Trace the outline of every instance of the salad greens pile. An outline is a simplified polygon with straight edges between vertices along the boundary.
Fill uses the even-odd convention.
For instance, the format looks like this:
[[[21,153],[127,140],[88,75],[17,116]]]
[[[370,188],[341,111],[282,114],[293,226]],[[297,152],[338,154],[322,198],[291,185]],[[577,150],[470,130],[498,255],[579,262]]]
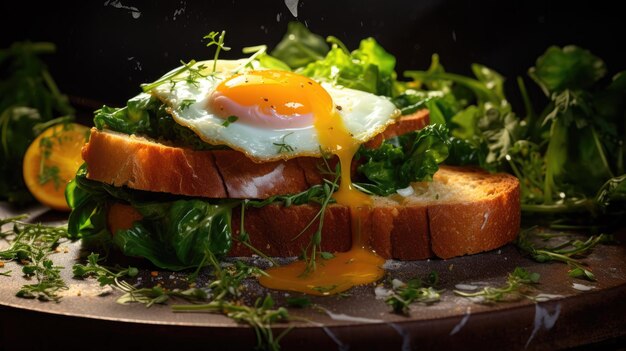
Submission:
[[[476,164],[490,170],[510,172],[520,178],[522,194],[522,209],[525,214],[540,214],[557,220],[552,224],[565,225],[563,221],[586,212],[595,223],[602,222],[606,224],[619,219],[626,211],[626,172],[623,164],[626,159],[626,73],[620,72],[606,80],[607,69],[603,61],[588,51],[575,46],[550,47],[528,71],[529,76],[545,94],[547,104],[540,110],[530,101],[523,78],[518,78],[518,84],[526,110],[522,117],[514,112],[504,93],[504,78],[492,69],[476,64],[472,65],[473,78],[445,72],[437,56],[433,56],[432,65],[427,71],[412,71],[404,72],[419,89],[406,89],[403,99],[418,101],[425,96],[425,104],[435,118],[444,118],[451,131],[452,155],[447,162],[461,164]]]
[[[55,47],[52,43],[44,42],[18,42],[7,48],[0,50],[0,172],[2,176],[0,180],[0,199],[19,204],[25,204],[35,200],[25,186],[21,171],[15,171],[22,169],[22,160],[29,145],[43,130],[55,124],[72,120],[74,111],[66,96],[61,94],[48,70],[39,55],[55,53]]]

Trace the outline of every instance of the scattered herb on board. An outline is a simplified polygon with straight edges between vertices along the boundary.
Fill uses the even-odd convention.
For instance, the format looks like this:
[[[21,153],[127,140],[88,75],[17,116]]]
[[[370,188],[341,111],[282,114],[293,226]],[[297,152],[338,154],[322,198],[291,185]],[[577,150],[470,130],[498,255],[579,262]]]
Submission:
[[[214,254],[207,250],[207,260],[212,268],[216,279],[208,285],[212,293],[208,300],[210,302],[203,304],[179,305],[172,306],[173,312],[199,312],[222,313],[238,322],[249,324],[254,330],[257,337],[257,349],[280,350],[279,341],[292,328],[288,328],[275,338],[271,327],[272,323],[288,321],[289,317],[288,311],[285,307],[274,308],[274,301],[269,293],[263,298],[259,297],[253,306],[247,306],[240,303],[242,280],[254,274],[263,274],[260,269],[246,265],[238,260],[233,269],[223,269]]]
[[[528,255],[534,260],[538,262],[549,262],[554,261],[566,263],[570,266],[569,275],[575,278],[580,278],[595,281],[595,277],[591,270],[580,259],[590,253],[593,248],[599,244],[613,242],[613,237],[607,234],[593,235],[584,240],[572,239],[570,234],[553,234],[540,232],[535,227],[524,230],[522,230],[515,242],[517,246],[524,254]],[[537,242],[542,239],[545,242],[555,239],[564,239],[552,246],[540,246]]]
[[[475,301],[481,303],[491,303],[513,301],[523,298],[534,299],[529,293],[533,285],[539,283],[540,275],[537,273],[532,273],[520,267],[516,267],[514,271],[508,275],[506,284],[504,286],[496,287],[485,287],[479,291],[471,293],[458,290],[454,290],[454,294],[464,297],[471,298]]]
[[[408,315],[410,305],[415,302],[421,303],[429,305],[440,301],[440,296],[441,290],[437,290],[436,287],[439,279],[437,273],[433,271],[427,276],[426,280],[415,278],[408,280],[406,283],[394,278],[391,283],[392,287],[391,294],[385,298],[385,303],[392,307],[394,313]]]
[[[26,298],[35,298],[46,301],[61,301],[60,291],[67,289],[65,281],[61,278],[60,273],[63,267],[55,266],[50,257],[63,239],[68,237],[67,229],[63,227],[54,227],[23,222],[27,216],[23,215],[0,220],[0,227],[6,224],[13,224],[12,228],[7,235],[11,235],[8,248],[0,251],[0,259],[7,261],[17,261],[23,265],[22,270],[25,277],[37,281],[32,284],[26,284],[17,292],[15,296]]]

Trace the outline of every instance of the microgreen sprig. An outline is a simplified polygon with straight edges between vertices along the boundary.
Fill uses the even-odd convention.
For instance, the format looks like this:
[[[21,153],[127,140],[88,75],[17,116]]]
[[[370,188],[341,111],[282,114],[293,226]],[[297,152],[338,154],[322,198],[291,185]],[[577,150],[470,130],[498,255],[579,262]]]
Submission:
[[[545,241],[559,237],[568,236],[564,234],[555,234],[541,233],[537,232],[536,228],[534,227],[521,231],[516,241],[517,247],[524,253],[528,255],[537,262],[547,262],[554,261],[566,263],[570,266],[569,275],[575,278],[583,278],[588,280],[595,281],[595,277],[591,270],[579,259],[589,254],[594,247],[601,243],[607,243],[613,240],[612,235],[602,234],[595,236],[590,236],[587,240],[583,241],[576,239],[570,239],[555,246],[537,246],[534,239],[542,239]]]
[[[215,72],[217,67],[217,61],[221,50],[228,51],[230,50],[230,47],[226,47],[224,44],[224,40],[226,32],[225,31],[217,32],[213,31],[203,37],[203,39],[209,39],[209,42],[205,45],[208,47],[215,45],[217,47],[214,55],[213,70],[211,71]]]
[[[466,292],[458,290],[454,290],[455,294],[463,297],[472,298],[478,298],[480,303],[491,303],[507,301],[515,301],[523,298],[534,299],[527,292],[531,286],[538,283],[540,276],[538,273],[532,273],[520,267],[516,267],[514,271],[508,275],[506,284],[504,286],[496,287],[485,287],[481,290],[473,293]]]
[[[429,305],[440,301],[440,297],[441,290],[435,289],[438,282],[438,274],[433,271],[428,276],[425,282],[418,278],[410,279],[406,283],[394,278],[392,282],[393,288],[391,294],[385,299],[385,303],[391,306],[395,313],[408,315],[409,311],[409,305],[415,302],[423,303]]]
[[[67,285],[61,277],[60,272],[63,267],[55,266],[53,262],[49,257],[59,245],[61,240],[68,237],[67,227],[54,227],[23,222],[27,215],[21,215],[0,220],[0,228],[6,224],[14,224],[10,231],[2,233],[5,238],[11,236],[9,247],[0,252],[0,260],[14,260],[24,264],[22,271],[25,277],[35,279],[37,283],[24,285],[15,296],[26,298],[37,298],[43,301],[61,301],[60,291],[67,289]]]

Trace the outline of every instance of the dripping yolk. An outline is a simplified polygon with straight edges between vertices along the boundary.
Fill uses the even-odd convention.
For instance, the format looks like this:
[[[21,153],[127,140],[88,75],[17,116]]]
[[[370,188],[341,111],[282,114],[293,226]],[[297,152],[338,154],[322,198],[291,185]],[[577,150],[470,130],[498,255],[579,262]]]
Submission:
[[[209,98],[209,108],[223,118],[238,116],[238,122],[265,128],[301,128],[313,125],[322,150],[337,156],[340,162],[341,170],[339,188],[333,195],[337,203],[349,207],[351,212],[352,233],[352,250],[342,253],[336,253],[334,258],[319,263],[315,271],[303,275],[306,265],[305,261],[297,261],[292,264],[267,270],[268,276],[260,277],[260,283],[269,288],[283,290],[291,290],[318,295],[325,295],[339,293],[357,285],[371,283],[381,278],[384,272],[381,267],[385,261],[370,250],[367,244],[368,240],[362,237],[361,224],[371,205],[371,198],[355,189],[352,183],[350,174],[352,159],[361,144],[348,131],[344,125],[343,120],[327,91],[315,81],[288,71],[260,70],[236,75],[221,83]]]

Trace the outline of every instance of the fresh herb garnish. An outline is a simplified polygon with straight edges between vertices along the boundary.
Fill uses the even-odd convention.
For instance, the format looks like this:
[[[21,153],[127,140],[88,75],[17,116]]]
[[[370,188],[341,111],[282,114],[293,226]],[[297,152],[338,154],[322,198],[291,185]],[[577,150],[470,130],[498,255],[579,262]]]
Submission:
[[[0,272],[0,275],[8,277],[10,277],[12,272],[11,270],[8,271]]]
[[[326,180],[324,180],[323,190],[325,195],[324,200],[320,207],[320,209],[314,217],[297,236],[292,239],[293,241],[301,235],[317,220],[318,224],[317,228],[306,247],[302,251],[302,259],[306,262],[306,266],[305,270],[302,274],[303,277],[315,271],[317,267],[316,261],[320,248],[322,237],[322,232],[326,209],[332,197],[332,195],[337,187],[339,177],[337,176],[333,182]]]
[[[575,278],[583,278],[591,281],[595,281],[595,277],[591,270],[579,259],[587,255],[597,244],[611,242],[613,239],[611,235],[603,234],[595,236],[591,236],[584,241],[576,239],[571,239],[563,241],[553,246],[539,246],[535,243],[540,239],[545,241],[570,235],[566,234],[557,234],[541,233],[534,228],[522,230],[516,240],[516,245],[523,253],[528,255],[537,262],[547,262],[554,261],[566,263],[570,266],[569,275]]]
[[[274,143],[272,144],[279,147],[278,152],[279,153],[293,152],[294,150],[294,148],[290,145],[285,142],[285,138],[292,134],[293,134],[293,131],[282,136],[282,139],[280,143]]]
[[[203,37],[203,39],[209,39],[209,42],[205,45],[208,47],[215,45],[216,47],[216,51],[214,55],[213,74],[216,70],[217,66],[217,61],[221,50],[227,51],[231,48],[224,46],[225,31],[219,32],[213,31]]]
[[[222,124],[222,126],[227,127],[231,124],[237,121],[238,119],[238,117],[236,116],[229,116]]]
[[[431,272],[425,281],[419,278],[414,278],[409,280],[405,283],[395,278],[392,282],[393,287],[392,292],[385,300],[386,303],[391,306],[395,313],[408,315],[409,311],[409,305],[415,302],[423,303],[429,305],[440,301],[440,295],[441,291],[436,289],[436,285],[438,284],[438,274],[435,272]]]
[[[287,329],[275,338],[270,325],[276,322],[287,321],[289,317],[287,309],[280,307],[274,310],[274,302],[270,294],[262,298],[258,298],[253,306],[247,306],[240,303],[242,288],[242,280],[254,274],[264,274],[260,269],[246,265],[238,260],[233,269],[223,269],[216,258],[211,252],[207,252],[207,260],[213,269],[215,279],[208,287],[212,294],[208,303],[192,305],[172,305],[173,312],[199,312],[222,313],[238,322],[249,324],[254,330],[257,337],[257,348],[280,350],[279,341],[291,328]]]
[[[473,293],[466,292],[458,290],[454,290],[454,294],[465,297],[479,299],[476,301],[483,303],[490,303],[511,301],[515,301],[523,298],[527,298],[533,300],[533,297],[528,294],[528,290],[530,290],[533,285],[539,282],[540,275],[537,273],[531,273],[520,267],[516,267],[514,271],[508,275],[506,285],[499,287],[485,287],[481,290]]]
[[[61,267],[55,265],[49,257],[54,253],[61,240],[68,237],[67,229],[63,227],[52,227],[39,224],[26,223],[21,221],[27,217],[24,215],[0,220],[0,227],[5,224],[13,224],[11,232],[14,236],[9,240],[10,246],[4,250],[0,251],[0,259],[18,261],[24,265],[22,271],[25,277],[35,279],[37,283],[24,285],[15,296],[26,298],[37,298],[43,301],[60,301],[61,297],[59,292],[68,288],[60,275]]]
[[[193,104],[197,101],[193,99],[184,99],[180,104],[180,110],[183,111],[187,109]]]
[[[109,268],[99,265],[100,257],[98,253],[91,253],[88,257],[87,265],[79,264],[75,264],[72,268],[74,277],[83,278],[90,276],[94,276],[100,284],[101,286],[110,285],[119,285],[118,279],[124,277],[135,277],[138,273],[138,269],[133,267],[129,267],[125,269],[115,268]]]
[[[232,236],[253,252],[258,255],[268,260],[275,267],[279,266],[275,260],[264,253],[255,247],[251,244],[248,232],[245,229],[245,210],[249,200],[242,200],[241,206],[240,223],[240,233],[238,237]]]
[[[228,302],[218,301],[213,301],[208,304],[198,305],[176,305],[172,307],[175,312],[200,312],[223,313],[237,322],[249,324],[254,330],[257,337],[256,349],[280,350],[279,342],[293,327],[288,328],[275,338],[271,326],[273,323],[287,321],[289,317],[288,311],[285,307],[274,308],[274,302],[270,295],[266,295],[265,298],[258,297],[253,307]]]

